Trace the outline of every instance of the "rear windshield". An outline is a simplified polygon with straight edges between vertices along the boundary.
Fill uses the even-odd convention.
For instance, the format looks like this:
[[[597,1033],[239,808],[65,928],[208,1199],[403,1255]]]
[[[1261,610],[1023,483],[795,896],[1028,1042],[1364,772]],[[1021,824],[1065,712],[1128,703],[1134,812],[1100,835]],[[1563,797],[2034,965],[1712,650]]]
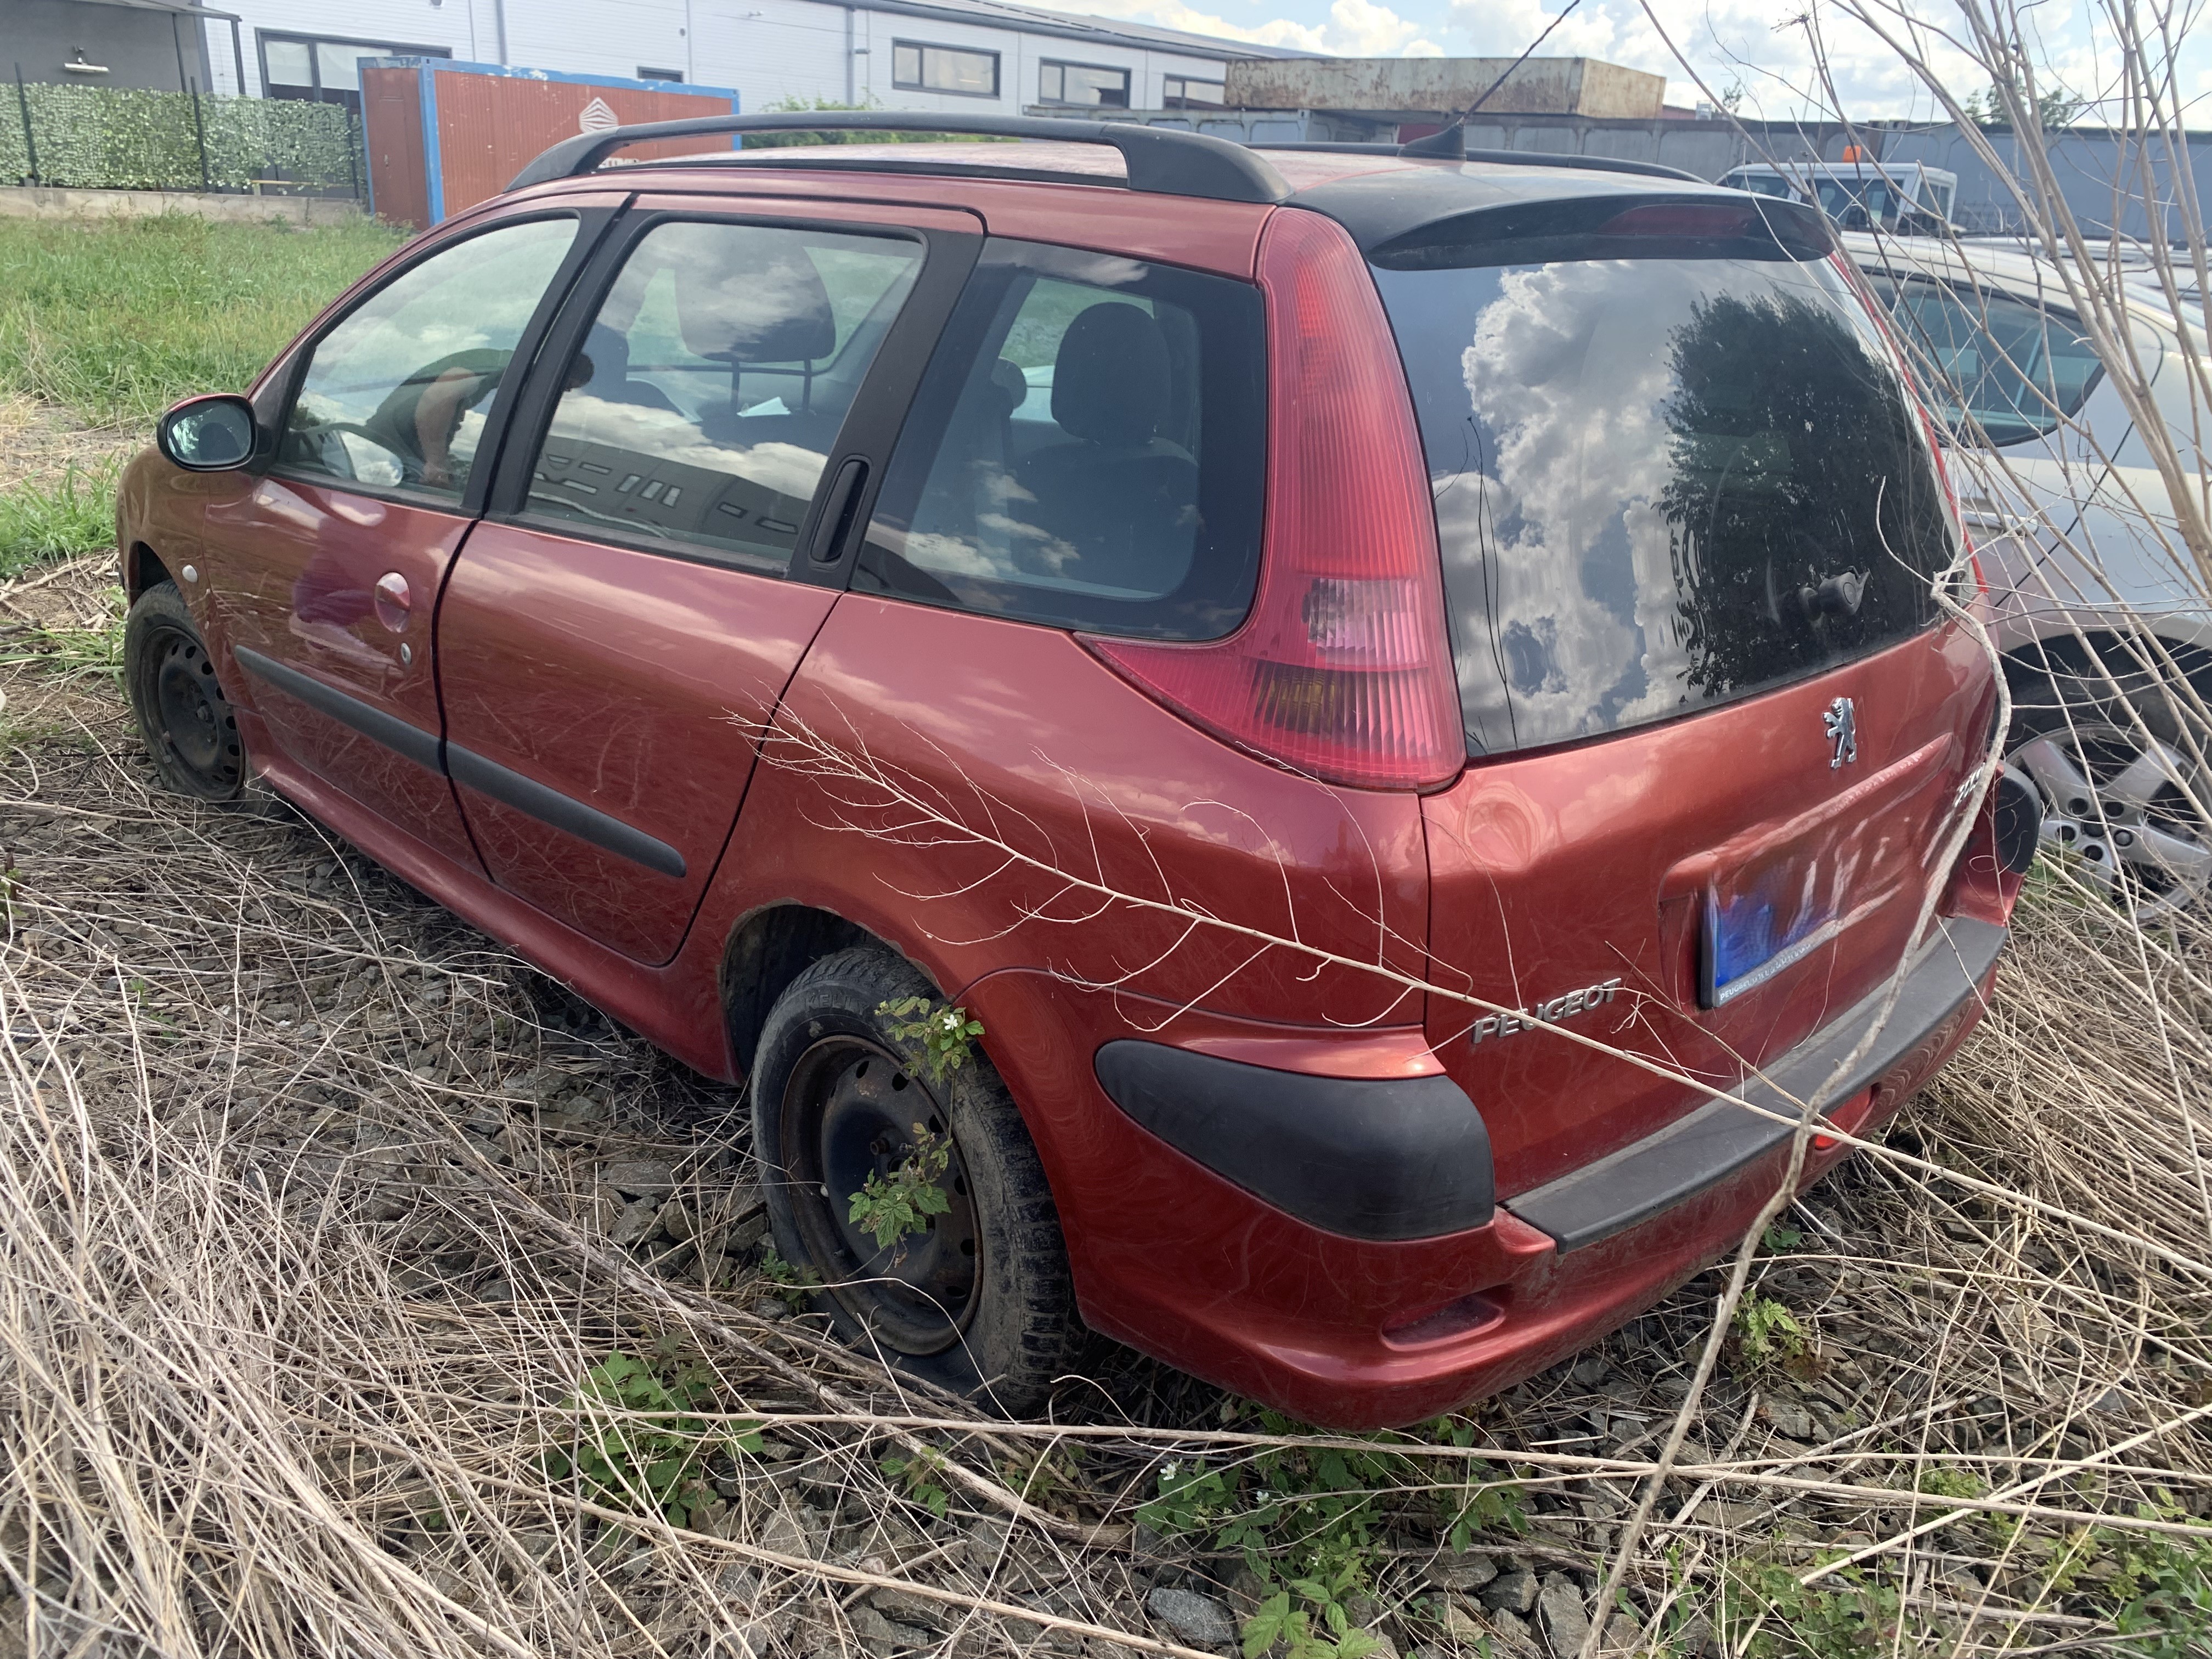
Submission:
[[[1454,654],[1470,753],[1494,754],[1613,732],[1780,685],[1883,647],[1936,619],[1931,580],[1954,561],[1955,532],[1921,423],[1865,311],[1822,251],[1827,234],[1802,211],[1765,201],[1739,211],[1764,226],[1778,213],[1802,215],[1800,235],[1708,237],[1700,220],[1620,211],[1614,234],[1426,234],[1370,256],[1410,379],[1436,502]]]

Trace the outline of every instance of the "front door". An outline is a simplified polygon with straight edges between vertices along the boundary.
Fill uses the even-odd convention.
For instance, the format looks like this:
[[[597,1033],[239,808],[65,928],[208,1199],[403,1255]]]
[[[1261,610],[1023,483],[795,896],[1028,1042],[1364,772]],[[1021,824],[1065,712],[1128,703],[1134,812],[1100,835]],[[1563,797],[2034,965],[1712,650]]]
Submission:
[[[475,868],[477,860],[439,762],[440,717],[433,665],[431,622],[441,581],[478,508],[483,481],[472,479],[478,454],[495,437],[502,399],[511,401],[533,328],[542,333],[557,280],[580,258],[584,221],[574,211],[496,224],[441,246],[375,289],[310,347],[283,418],[275,465],[207,511],[208,539],[222,550],[220,588],[210,596],[253,705],[285,756],[446,856]]]
[[[656,963],[674,955],[735,821],[766,721],[836,596],[840,528],[863,517],[874,457],[895,428],[948,265],[973,264],[975,224],[961,215],[773,204],[776,223],[738,217],[726,198],[641,212],[603,276],[563,318],[546,360],[567,369],[532,382],[490,514],[454,563],[436,624],[448,768],[475,843],[495,881],[545,912],[636,960]]]

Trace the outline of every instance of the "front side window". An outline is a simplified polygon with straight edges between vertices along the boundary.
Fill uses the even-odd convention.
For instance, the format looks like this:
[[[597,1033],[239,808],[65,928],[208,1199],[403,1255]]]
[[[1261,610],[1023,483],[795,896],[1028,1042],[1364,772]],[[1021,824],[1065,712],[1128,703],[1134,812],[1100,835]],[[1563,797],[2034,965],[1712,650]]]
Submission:
[[[1000,57],[996,52],[962,49],[930,44],[898,41],[893,46],[893,82],[895,88],[994,98],[999,95]]]
[[[1209,639],[1230,632],[1248,606],[1257,565],[1264,458],[1264,348],[1261,295],[1247,283],[1125,258],[998,240],[989,242],[933,357],[888,471],[855,577],[856,587],[1025,620],[1152,637]]]
[[[783,571],[845,416],[921,264],[922,245],[906,237],[698,222],[667,222],[649,230],[632,250],[584,337],[531,472],[528,512],[624,539],[676,544],[769,574]]]
[[[289,472],[380,488],[409,488],[456,501],[466,482],[487,420],[520,337],[575,239],[577,221],[566,216],[498,227],[434,252],[377,290],[325,334],[313,349],[283,433],[278,461]]]
[[[1869,280],[1890,307],[1931,392],[1948,428],[1961,441],[2001,447],[2046,435],[2081,410],[2102,370],[2094,346],[2071,319],[1993,291],[1977,294],[1926,278],[1875,276]]]
[[[1486,756],[1598,735],[1757,693],[1883,648],[1938,619],[1932,583],[1958,556],[1957,534],[1923,426],[1874,320],[1832,259],[1827,230],[1809,210],[1762,200],[1744,209],[1597,202],[1557,207],[1558,222],[1486,229],[1486,215],[1371,256],[1411,385],[1436,507],[1451,639],[1470,753]]]
[[[1164,80],[1163,106],[1169,109],[1221,106],[1225,101],[1224,82],[1170,76]]]
[[[1047,61],[1041,64],[1039,99],[1041,103],[1076,106],[1126,108],[1130,107],[1130,72],[1123,69]]]

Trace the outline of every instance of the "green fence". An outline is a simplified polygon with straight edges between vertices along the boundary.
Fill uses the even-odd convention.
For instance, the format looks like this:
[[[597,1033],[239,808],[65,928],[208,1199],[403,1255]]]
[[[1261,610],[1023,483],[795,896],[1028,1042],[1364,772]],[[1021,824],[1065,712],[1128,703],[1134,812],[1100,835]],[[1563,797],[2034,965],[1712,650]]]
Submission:
[[[64,85],[0,84],[0,181],[82,188],[237,190],[274,180],[312,189],[343,189],[359,194],[362,165],[355,118],[344,106],[296,100]]]

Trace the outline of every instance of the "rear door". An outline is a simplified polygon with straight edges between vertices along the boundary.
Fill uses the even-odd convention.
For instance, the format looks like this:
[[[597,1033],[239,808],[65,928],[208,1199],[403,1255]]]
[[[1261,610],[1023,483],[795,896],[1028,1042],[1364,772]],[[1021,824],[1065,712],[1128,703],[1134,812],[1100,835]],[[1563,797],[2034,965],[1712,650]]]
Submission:
[[[981,225],[961,213],[719,198],[644,199],[558,326],[510,445],[492,516],[472,534],[447,586],[437,623],[447,763],[470,831],[495,881],[550,915],[638,961],[663,962],[675,952],[736,819],[763,726],[842,585],[841,537],[864,513],[916,374],[975,254]]]
[[[1411,380],[1431,473],[1471,765],[1456,786],[1424,802],[1431,873],[1431,952],[1437,981],[1504,1007],[1502,1015],[1431,997],[1430,1037],[1490,1125],[1501,1196],[1523,1192],[1666,1126],[1706,1095],[1562,1039],[1548,1028],[1571,1029],[1725,1086],[1790,1048],[1870,990],[1906,951],[1932,858],[1990,720],[1991,678],[1977,647],[1942,623],[1929,585],[1959,553],[1957,532],[1919,416],[1815,222],[1774,203],[1735,209],[1633,202],[1577,204],[1533,226],[1449,223],[1370,255]]]

